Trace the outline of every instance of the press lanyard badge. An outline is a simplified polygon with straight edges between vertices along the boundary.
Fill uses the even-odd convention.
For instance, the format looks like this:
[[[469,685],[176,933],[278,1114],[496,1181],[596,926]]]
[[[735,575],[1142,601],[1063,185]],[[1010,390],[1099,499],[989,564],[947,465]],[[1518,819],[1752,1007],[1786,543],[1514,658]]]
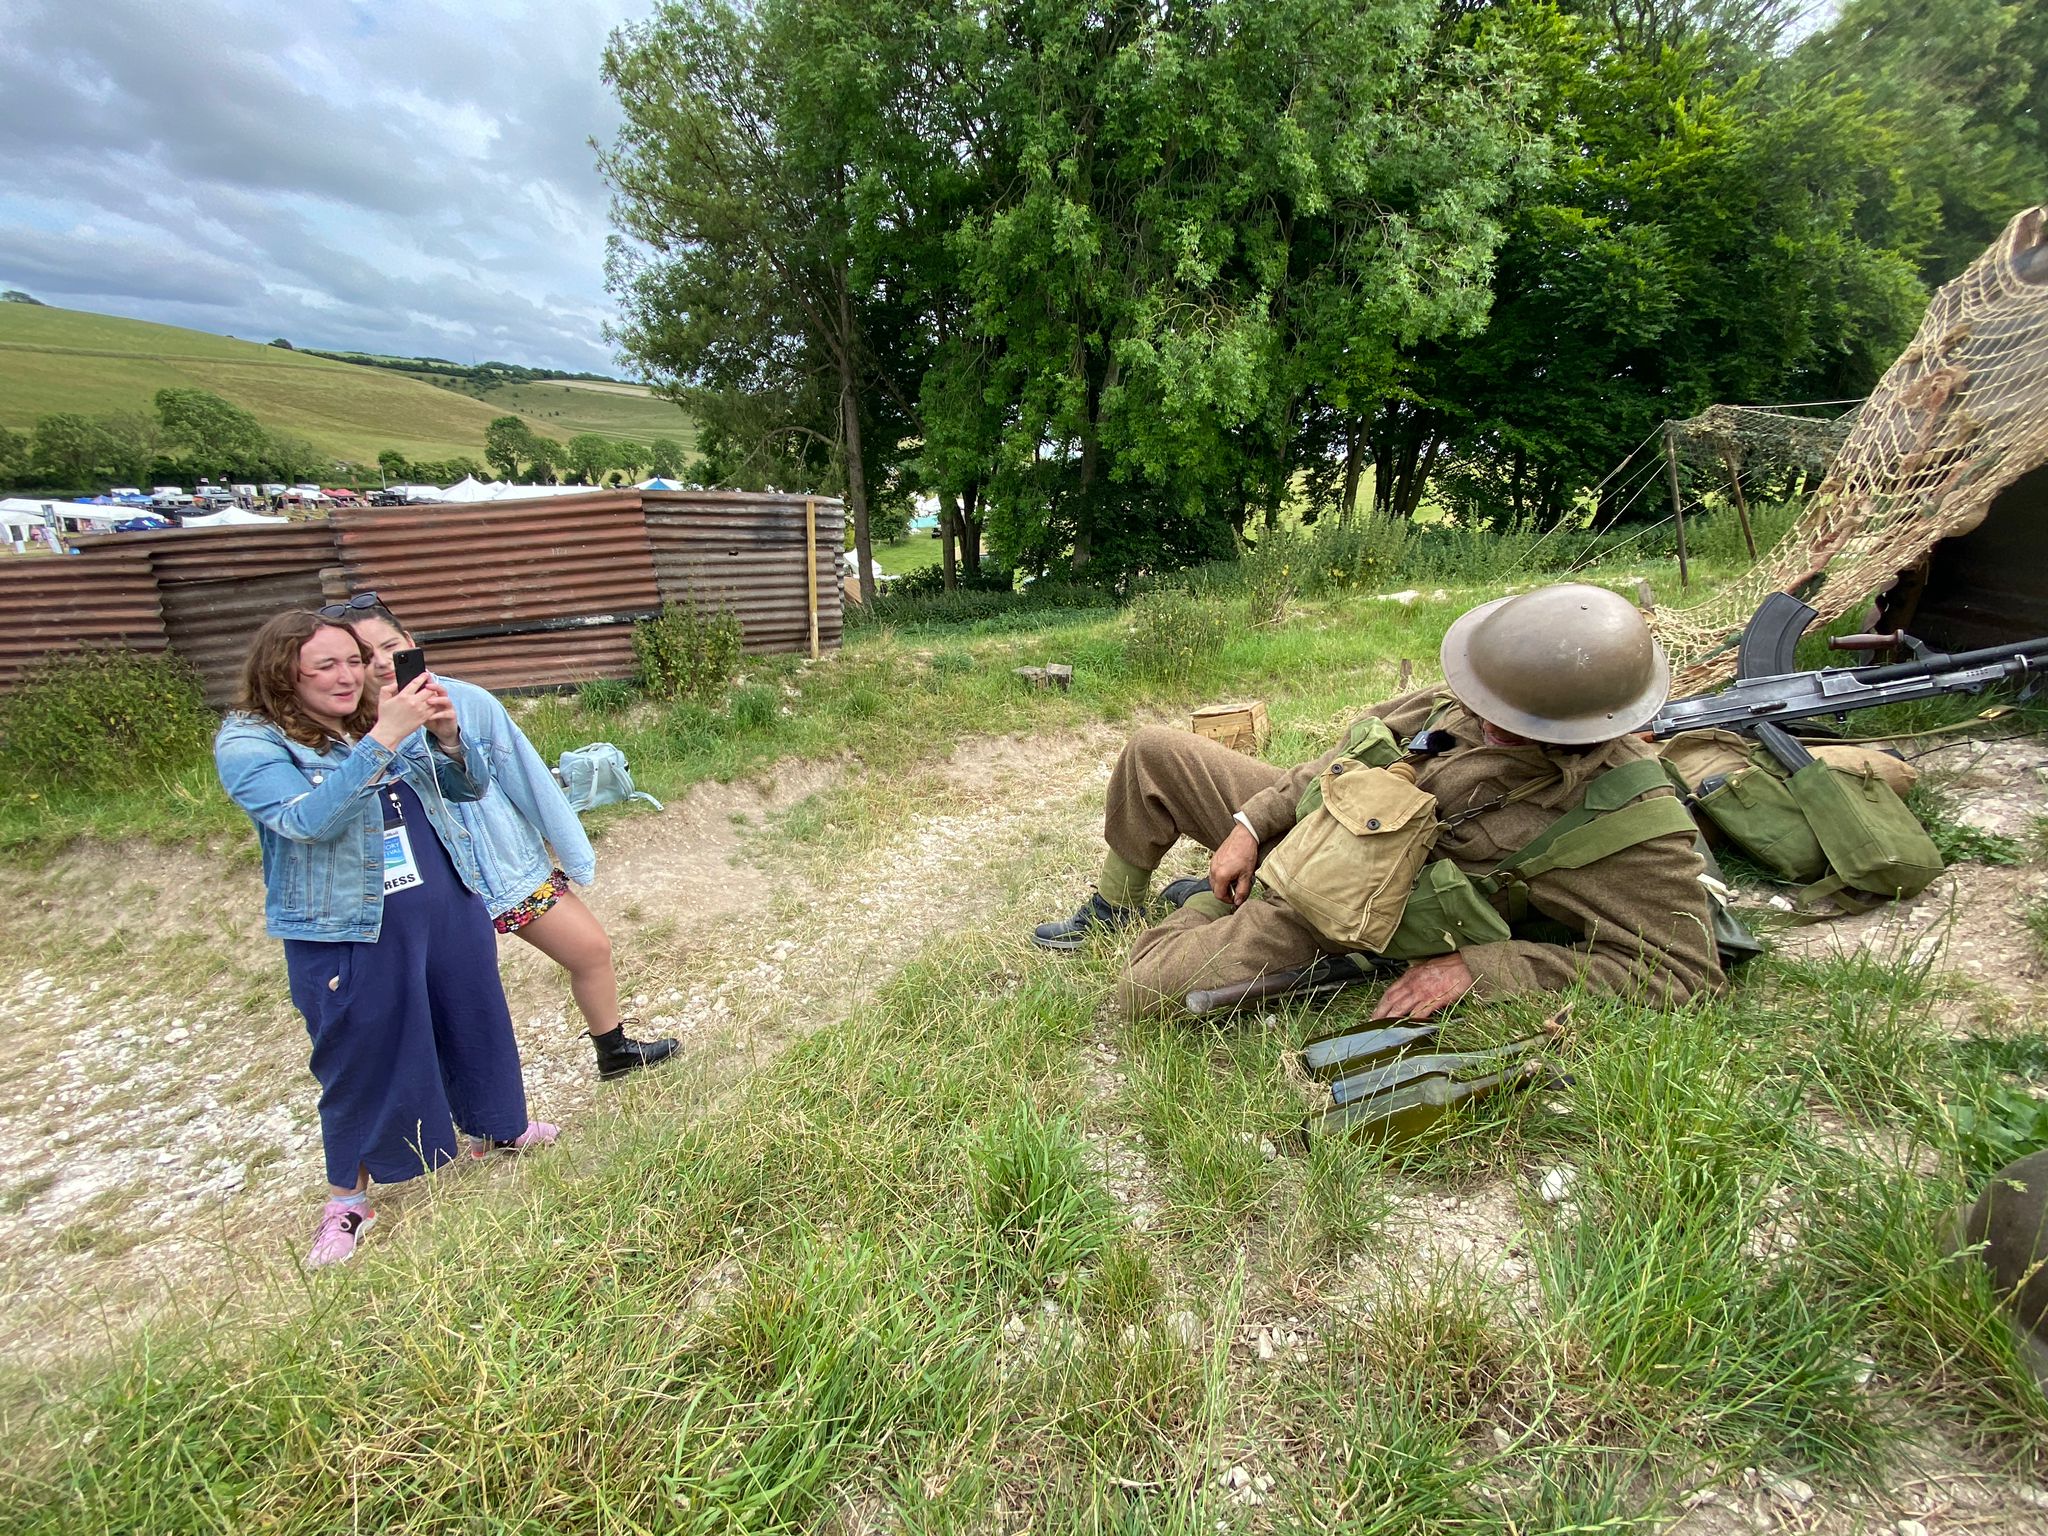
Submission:
[[[422,879],[413,857],[407,828],[403,822],[400,809],[400,821],[384,826],[384,866],[383,893],[387,896],[395,892],[421,885]],[[399,808],[396,793],[390,796],[394,809]]]

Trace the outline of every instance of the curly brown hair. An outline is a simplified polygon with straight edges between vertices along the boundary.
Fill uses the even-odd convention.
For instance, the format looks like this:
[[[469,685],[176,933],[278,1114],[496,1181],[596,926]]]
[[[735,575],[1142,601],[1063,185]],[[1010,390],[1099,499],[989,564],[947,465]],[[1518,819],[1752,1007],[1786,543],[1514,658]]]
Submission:
[[[289,738],[311,748],[320,748],[332,737],[330,731],[307,716],[297,693],[300,654],[304,645],[323,629],[337,629],[351,636],[367,666],[372,653],[351,627],[304,610],[287,610],[266,621],[253,638],[244,665],[236,707],[278,726]],[[378,698],[367,684],[355,710],[343,723],[351,735],[361,737],[377,722]]]

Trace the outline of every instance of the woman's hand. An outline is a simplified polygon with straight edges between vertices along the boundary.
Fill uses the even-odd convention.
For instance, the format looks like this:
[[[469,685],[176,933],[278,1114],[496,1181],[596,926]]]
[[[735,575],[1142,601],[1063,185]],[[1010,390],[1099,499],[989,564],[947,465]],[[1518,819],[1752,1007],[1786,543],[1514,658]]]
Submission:
[[[442,688],[427,675],[422,675],[401,691],[387,684],[379,693],[377,722],[370,735],[389,750],[396,751],[404,740],[430,722],[438,709],[445,709],[452,731],[453,707]]]
[[[440,746],[444,754],[452,758],[460,758],[462,745],[455,707],[444,687],[430,673],[421,680],[431,705],[425,720],[426,727]]]

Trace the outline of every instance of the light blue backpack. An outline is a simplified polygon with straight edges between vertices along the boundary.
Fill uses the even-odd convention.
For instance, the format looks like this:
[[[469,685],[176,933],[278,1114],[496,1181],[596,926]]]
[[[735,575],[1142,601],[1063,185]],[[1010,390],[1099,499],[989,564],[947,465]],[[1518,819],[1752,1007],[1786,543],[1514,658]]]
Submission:
[[[596,806],[619,803],[634,799],[645,801],[657,810],[663,809],[660,802],[650,795],[634,788],[626,756],[618,746],[605,742],[598,742],[564,752],[557,763],[556,774],[565,790],[570,806],[579,813]]]

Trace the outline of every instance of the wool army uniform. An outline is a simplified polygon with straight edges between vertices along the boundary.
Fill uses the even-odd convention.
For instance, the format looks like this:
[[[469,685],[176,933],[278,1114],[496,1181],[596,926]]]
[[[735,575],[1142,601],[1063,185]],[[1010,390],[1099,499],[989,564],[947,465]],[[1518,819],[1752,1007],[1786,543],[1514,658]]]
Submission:
[[[1527,883],[1528,912],[1517,929],[1547,918],[1557,942],[1522,937],[1460,948],[1480,1000],[1563,988],[1580,978],[1602,993],[1638,992],[1659,1003],[1676,1004],[1723,985],[1701,859],[1690,834],[1673,832],[1631,845],[1583,867],[1536,874]],[[1121,907],[1141,906],[1150,875],[1182,836],[1216,849],[1243,816],[1259,840],[1262,861],[1292,829],[1303,792],[1343,754],[1342,747],[1290,770],[1259,762],[1192,733],[1150,726],[1131,738],[1112,773],[1105,809],[1103,899]],[[1445,693],[1425,690],[1400,697],[1369,711],[1403,741],[1426,728],[1449,733],[1456,744],[1447,752],[1413,759],[1418,787],[1435,795],[1445,825],[1433,852],[1475,878],[1492,872],[1582,802],[1589,785],[1609,770],[1653,757],[1651,747],[1630,735],[1583,748],[1487,745],[1480,719]],[[1338,953],[1277,895],[1260,889],[1236,910],[1205,891],[1135,941],[1118,994],[1124,1012],[1135,1014],[1170,1010],[1194,988],[1217,988],[1304,966],[1323,954]],[[1502,896],[1494,908],[1510,916]]]

